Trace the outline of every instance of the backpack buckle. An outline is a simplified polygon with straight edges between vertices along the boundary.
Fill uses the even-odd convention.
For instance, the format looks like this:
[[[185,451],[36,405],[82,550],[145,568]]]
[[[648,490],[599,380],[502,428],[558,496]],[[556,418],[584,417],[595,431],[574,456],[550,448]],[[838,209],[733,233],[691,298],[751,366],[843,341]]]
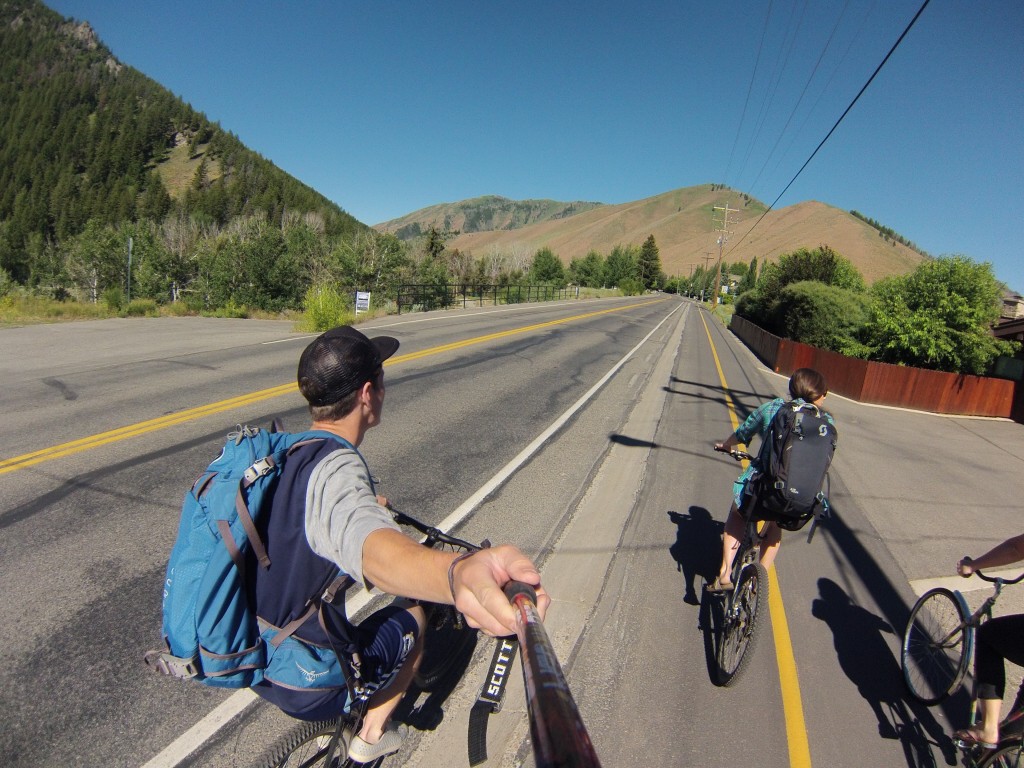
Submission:
[[[244,471],[243,476],[247,486],[253,484],[259,478],[264,476],[270,472],[275,467],[272,457],[268,456],[259,460]]]
[[[192,657],[187,659],[174,656],[168,652],[150,651],[144,657],[145,663],[154,670],[164,675],[183,680],[193,679],[199,675],[198,657]]]

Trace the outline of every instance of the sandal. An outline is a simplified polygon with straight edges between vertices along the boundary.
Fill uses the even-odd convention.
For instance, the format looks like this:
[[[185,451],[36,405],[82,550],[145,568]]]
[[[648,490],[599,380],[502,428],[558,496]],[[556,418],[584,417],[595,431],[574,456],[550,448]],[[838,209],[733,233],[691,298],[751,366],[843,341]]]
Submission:
[[[405,724],[388,723],[381,738],[376,744],[370,744],[357,735],[354,736],[348,750],[348,756],[353,762],[363,764],[373,762],[400,749],[409,729]]]
[[[954,733],[954,738],[958,747],[965,748],[978,747],[988,750],[993,750],[997,748],[998,744],[981,740],[981,733],[975,729],[968,728],[959,730]]]
[[[730,581],[723,581],[717,576],[714,581],[706,585],[706,589],[708,592],[717,593],[729,592],[733,591],[734,587],[733,583]]]

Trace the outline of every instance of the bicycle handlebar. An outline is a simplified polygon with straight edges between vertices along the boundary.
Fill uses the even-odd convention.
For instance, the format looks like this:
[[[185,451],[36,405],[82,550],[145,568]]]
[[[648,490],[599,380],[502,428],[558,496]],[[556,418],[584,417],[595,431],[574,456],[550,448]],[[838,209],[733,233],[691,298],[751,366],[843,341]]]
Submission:
[[[747,452],[736,449],[726,449],[716,445],[713,449],[717,452],[725,453],[737,461],[746,460],[753,460],[753,456]]]
[[[428,541],[438,542],[454,546],[462,547],[470,551],[477,551],[490,545],[486,540],[479,545],[474,544],[449,534],[433,526],[428,525],[409,515],[391,506],[386,507],[398,524],[408,526],[415,529],[424,535]]]
[[[512,580],[503,589],[517,612],[517,634],[522,652],[522,662],[535,763],[538,768],[599,768],[600,763],[536,608],[536,594],[532,586]]]
[[[1024,580],[1024,573],[1013,579],[1008,579],[997,577],[986,576],[981,570],[973,570],[971,575],[976,575],[982,580],[990,583],[994,583],[998,581],[1002,582],[1005,585],[1014,585]]]

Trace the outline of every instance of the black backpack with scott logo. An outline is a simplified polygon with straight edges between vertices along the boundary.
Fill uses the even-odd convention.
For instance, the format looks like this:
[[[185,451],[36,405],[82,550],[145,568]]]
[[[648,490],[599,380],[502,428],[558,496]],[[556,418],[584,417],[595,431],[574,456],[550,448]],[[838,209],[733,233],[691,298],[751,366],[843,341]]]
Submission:
[[[814,516],[820,514],[825,497],[822,490],[837,442],[837,430],[830,421],[826,412],[809,403],[791,401],[784,404],[774,416],[759,453],[760,472],[754,476],[752,488],[757,498],[757,514],[760,519],[774,520],[780,527],[789,530],[798,530]]]

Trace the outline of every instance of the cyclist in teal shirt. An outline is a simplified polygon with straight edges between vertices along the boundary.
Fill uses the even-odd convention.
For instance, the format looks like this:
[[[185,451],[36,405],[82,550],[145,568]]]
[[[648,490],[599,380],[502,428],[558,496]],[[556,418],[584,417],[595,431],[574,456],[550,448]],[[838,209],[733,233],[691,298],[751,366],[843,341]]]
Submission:
[[[733,502],[723,532],[722,560],[719,574],[708,588],[711,592],[731,591],[734,585],[729,579],[733,561],[742,536],[745,522],[740,512],[750,478],[760,469],[756,457],[733,484]],[[775,415],[786,401],[782,398],[776,398],[761,405],[731,434],[721,443],[716,444],[716,449],[728,451],[741,443],[747,445],[755,435],[764,438]],[[794,372],[789,381],[789,390],[792,401],[811,403],[820,408],[827,394],[827,385],[824,376],[814,369],[802,368]],[[768,521],[761,533],[760,560],[766,569],[770,567],[776,555],[781,539],[782,531],[776,523]],[[831,423],[833,418],[826,411],[826,416]]]

